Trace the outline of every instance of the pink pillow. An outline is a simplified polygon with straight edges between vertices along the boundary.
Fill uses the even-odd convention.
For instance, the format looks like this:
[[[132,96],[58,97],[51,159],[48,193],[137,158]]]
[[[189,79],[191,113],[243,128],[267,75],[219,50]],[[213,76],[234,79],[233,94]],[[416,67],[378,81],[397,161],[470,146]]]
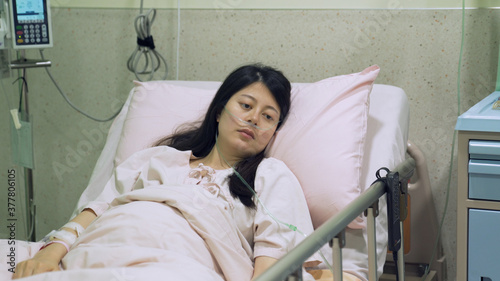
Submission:
[[[379,72],[379,66],[372,66],[359,73],[333,77],[312,84],[293,84],[292,95],[292,106],[288,118],[268,148],[268,155],[280,159],[285,162],[298,178],[303,188],[315,229],[342,209],[360,194],[360,183],[364,144],[367,124],[369,97],[373,83]],[[116,165],[122,162],[133,153],[150,146],[156,140],[174,131],[177,126],[184,123],[201,119],[216,91],[173,85],[163,81],[144,82],[136,82],[135,92],[129,108],[115,158]],[[364,226],[364,220],[360,217],[348,226],[352,228],[360,228]]]
[[[334,77],[320,81],[298,89],[294,87],[292,98],[292,106],[288,118],[269,148],[269,155],[284,161],[297,177],[301,183],[311,214],[314,227],[318,227],[360,195],[361,190],[360,185],[364,146],[367,125],[369,98],[373,83],[379,72],[379,66],[372,66],[359,73]],[[364,226],[364,220],[359,217],[348,225],[352,228],[360,228]]]
[[[212,99],[215,94],[216,90],[207,90],[196,88],[179,86],[173,85],[163,81],[141,82],[135,81],[134,95],[133,95],[125,121],[115,158],[115,166],[117,166],[134,153],[141,150],[152,146],[152,144],[161,138],[170,134],[179,126],[187,122],[202,120]],[[218,87],[220,83],[213,83]]]

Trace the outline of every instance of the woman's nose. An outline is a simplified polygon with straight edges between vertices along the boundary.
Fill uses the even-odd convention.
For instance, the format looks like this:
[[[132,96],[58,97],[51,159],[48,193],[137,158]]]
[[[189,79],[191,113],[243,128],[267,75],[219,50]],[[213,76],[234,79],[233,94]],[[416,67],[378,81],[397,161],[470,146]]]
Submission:
[[[253,124],[257,125],[258,117],[258,112],[255,110],[253,110],[249,112],[247,118],[248,118],[247,121],[248,122],[252,124]]]

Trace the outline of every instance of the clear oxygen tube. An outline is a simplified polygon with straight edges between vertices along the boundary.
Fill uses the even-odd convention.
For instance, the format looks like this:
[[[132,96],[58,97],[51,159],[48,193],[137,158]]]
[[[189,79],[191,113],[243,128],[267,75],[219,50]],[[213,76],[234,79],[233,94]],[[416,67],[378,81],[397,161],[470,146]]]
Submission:
[[[281,122],[280,120],[273,122],[275,121],[270,122],[264,126],[266,127],[264,128],[250,122],[242,120],[242,119],[235,115],[226,108],[226,106],[224,106],[224,110],[230,115],[238,121],[244,124],[255,128],[259,130],[265,131],[269,130],[273,128]]]

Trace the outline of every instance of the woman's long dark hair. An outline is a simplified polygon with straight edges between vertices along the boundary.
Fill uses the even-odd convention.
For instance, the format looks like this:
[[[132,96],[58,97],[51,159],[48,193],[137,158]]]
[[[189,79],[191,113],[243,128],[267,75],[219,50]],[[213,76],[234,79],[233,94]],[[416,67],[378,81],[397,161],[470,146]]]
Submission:
[[[277,127],[278,130],[288,115],[290,107],[290,97],[291,85],[287,78],[279,71],[271,67],[258,64],[253,64],[240,67],[232,72],[224,81],[218,90],[209,107],[204,119],[200,125],[194,126],[161,139],[154,144],[154,146],[166,145],[182,151],[191,150],[196,157],[202,158],[208,155],[214,146],[218,127],[217,117],[221,114],[223,108],[233,95],[244,88],[254,83],[259,82],[263,83],[273,95],[280,107],[280,122]],[[264,151],[238,162],[235,166],[236,171],[241,175],[250,186],[254,189],[254,182],[257,168],[264,157]],[[237,198],[247,207],[252,208],[256,208],[253,198],[253,194],[237,176],[233,173],[229,178],[229,186],[232,196]]]

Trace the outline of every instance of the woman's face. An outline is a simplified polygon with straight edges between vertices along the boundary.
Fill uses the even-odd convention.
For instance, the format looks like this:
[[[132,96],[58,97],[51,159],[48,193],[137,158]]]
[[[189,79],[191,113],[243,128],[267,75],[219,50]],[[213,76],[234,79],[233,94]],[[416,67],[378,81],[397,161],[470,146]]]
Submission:
[[[257,82],[244,88],[236,93],[231,97],[218,117],[219,128],[218,145],[225,157],[230,157],[234,160],[240,160],[259,153],[264,150],[274,134],[280,117],[280,108],[273,95],[264,84]]]

